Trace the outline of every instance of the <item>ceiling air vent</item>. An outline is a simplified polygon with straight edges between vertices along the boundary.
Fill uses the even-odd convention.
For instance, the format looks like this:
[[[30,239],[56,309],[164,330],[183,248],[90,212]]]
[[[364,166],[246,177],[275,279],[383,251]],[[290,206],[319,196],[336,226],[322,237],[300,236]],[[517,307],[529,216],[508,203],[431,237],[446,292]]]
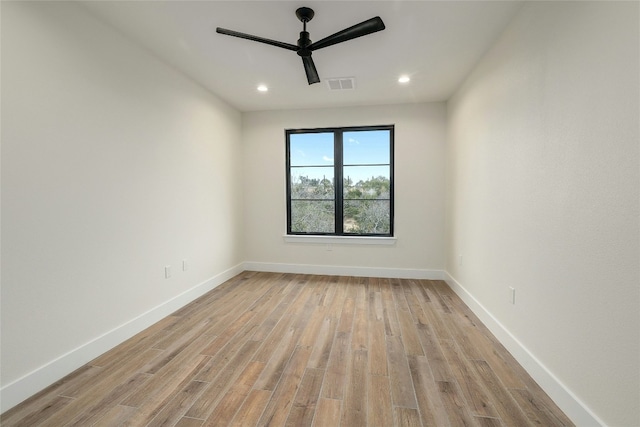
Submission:
[[[327,82],[329,89],[334,91],[339,90],[351,90],[355,89],[355,77],[345,77],[343,78],[333,78],[327,79]]]

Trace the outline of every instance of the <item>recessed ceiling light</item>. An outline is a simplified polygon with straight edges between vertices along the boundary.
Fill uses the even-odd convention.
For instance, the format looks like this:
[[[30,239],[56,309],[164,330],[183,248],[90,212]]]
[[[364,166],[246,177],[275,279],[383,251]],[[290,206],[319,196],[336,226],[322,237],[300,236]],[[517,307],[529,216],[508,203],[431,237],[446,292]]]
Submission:
[[[400,76],[398,80],[399,83],[408,83],[410,80],[409,76],[403,75],[404,76]]]
[[[268,91],[268,87],[266,85],[262,84],[258,86],[257,89],[260,92],[266,92]]]

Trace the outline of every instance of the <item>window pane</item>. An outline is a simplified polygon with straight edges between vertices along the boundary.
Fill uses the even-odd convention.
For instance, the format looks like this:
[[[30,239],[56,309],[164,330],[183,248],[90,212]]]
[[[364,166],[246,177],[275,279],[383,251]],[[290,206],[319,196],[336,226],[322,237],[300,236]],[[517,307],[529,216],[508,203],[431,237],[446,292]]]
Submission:
[[[333,201],[297,201],[291,200],[291,232],[298,233],[335,233],[334,218],[335,209]]]
[[[345,200],[344,205],[344,218],[343,225],[345,233],[360,234],[384,234],[390,232],[390,202],[387,200]]]
[[[344,181],[343,186],[345,199],[390,199],[390,166],[351,166],[349,167],[344,167]]]
[[[291,177],[290,181],[291,185],[291,199],[334,199],[335,190],[334,181],[334,167],[291,167]]]
[[[334,137],[333,133],[306,133],[302,134],[290,134],[290,166],[312,166],[333,165],[334,159]]]
[[[362,131],[344,132],[343,137],[343,162],[345,165],[360,164],[390,164],[390,130],[376,130],[374,131]]]

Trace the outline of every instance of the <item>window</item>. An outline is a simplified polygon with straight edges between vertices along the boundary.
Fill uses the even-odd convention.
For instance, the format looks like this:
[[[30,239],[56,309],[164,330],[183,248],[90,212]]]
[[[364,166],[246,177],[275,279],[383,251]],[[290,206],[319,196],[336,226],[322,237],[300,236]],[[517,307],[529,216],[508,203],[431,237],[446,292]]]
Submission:
[[[287,197],[287,234],[296,235],[365,236],[393,236],[393,154],[394,126],[380,126],[318,129],[286,130]]]

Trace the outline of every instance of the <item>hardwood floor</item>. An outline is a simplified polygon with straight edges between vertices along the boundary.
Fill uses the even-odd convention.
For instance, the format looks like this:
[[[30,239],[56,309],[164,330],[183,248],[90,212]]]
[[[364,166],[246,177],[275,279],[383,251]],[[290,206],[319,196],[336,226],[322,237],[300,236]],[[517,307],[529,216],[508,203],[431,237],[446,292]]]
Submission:
[[[189,427],[212,426],[462,426],[564,426],[573,424],[527,374],[443,281],[343,277],[244,272],[2,415],[1,426],[168,426]]]

